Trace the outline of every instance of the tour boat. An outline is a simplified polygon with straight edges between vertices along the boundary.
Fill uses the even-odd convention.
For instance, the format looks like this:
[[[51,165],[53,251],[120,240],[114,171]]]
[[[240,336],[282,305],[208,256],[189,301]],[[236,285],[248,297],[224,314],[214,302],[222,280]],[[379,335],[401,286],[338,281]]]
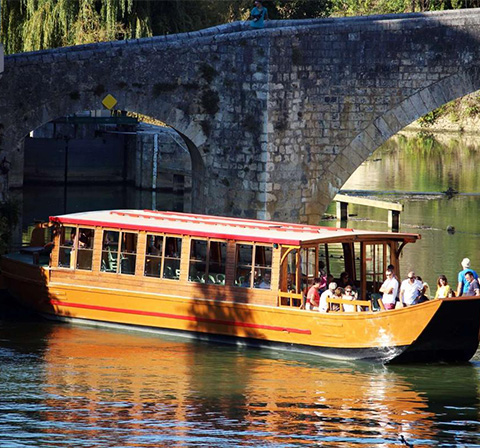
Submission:
[[[50,217],[49,225],[54,244],[28,247],[19,252],[5,255],[1,260],[2,278],[11,295],[46,317],[80,323],[134,327],[150,331],[171,332],[198,339],[284,349],[312,353],[339,359],[368,359],[386,362],[464,362],[470,360],[479,346],[480,297],[466,297],[432,300],[417,305],[386,311],[376,299],[386,268],[391,263],[399,273],[399,256],[407,243],[413,243],[421,237],[417,234],[369,231],[203,215],[145,210],[112,210],[76,213]],[[304,309],[305,294],[315,277],[327,274],[337,278],[346,271],[358,293],[358,300],[329,299],[330,305],[340,310],[323,313]],[[353,305],[354,311],[343,311],[345,304]]]

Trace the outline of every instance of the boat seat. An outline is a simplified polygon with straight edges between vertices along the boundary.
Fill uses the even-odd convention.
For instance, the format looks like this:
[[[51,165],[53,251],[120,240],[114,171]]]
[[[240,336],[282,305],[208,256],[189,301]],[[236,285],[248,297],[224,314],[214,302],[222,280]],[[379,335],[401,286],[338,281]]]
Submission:
[[[203,283],[207,283],[214,284],[216,283],[215,278],[211,275],[209,274],[207,279],[207,274],[203,274],[201,278],[201,282]]]
[[[216,274],[216,283],[221,285],[225,285],[225,274],[218,273],[220,274]]]
[[[172,269],[170,266],[165,266],[164,269],[164,273],[163,277],[166,278],[172,278],[174,277]]]
[[[118,266],[118,262],[116,257],[114,257],[114,256],[110,250],[109,248],[107,251],[107,259],[102,259],[102,265],[101,267],[102,271],[107,272],[117,272]],[[122,261],[123,259],[125,257],[122,257]]]

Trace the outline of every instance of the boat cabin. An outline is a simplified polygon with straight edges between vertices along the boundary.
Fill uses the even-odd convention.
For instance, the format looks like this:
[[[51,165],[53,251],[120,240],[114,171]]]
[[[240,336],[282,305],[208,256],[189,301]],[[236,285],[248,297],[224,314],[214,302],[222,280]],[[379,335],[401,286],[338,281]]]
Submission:
[[[305,294],[315,278],[323,274],[332,275],[337,282],[342,272],[347,272],[351,283],[358,290],[359,299],[369,300],[372,293],[377,292],[384,279],[385,268],[392,263],[399,270],[399,255],[406,243],[416,241],[420,235],[346,229],[169,212],[128,210],[112,210],[69,214],[50,218],[54,236],[54,248],[51,254],[49,271],[50,281],[90,284],[120,290],[137,290],[182,298],[212,299],[279,307],[303,308]]]

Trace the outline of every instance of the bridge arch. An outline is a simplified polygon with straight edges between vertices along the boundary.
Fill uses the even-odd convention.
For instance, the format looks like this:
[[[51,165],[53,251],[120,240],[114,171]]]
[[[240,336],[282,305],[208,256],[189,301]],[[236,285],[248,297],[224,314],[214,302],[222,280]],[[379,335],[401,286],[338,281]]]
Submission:
[[[347,180],[355,171],[375,150],[381,146],[391,137],[413,122],[430,112],[456,99],[480,90],[480,67],[472,67],[466,70],[462,70],[446,78],[415,93],[376,119],[354,138],[350,144],[340,153],[332,166],[328,167],[329,176],[334,182],[326,187],[334,195],[340,190]],[[351,168],[341,171],[336,171],[339,165]]]
[[[163,122],[176,131],[184,141],[190,155],[192,166],[192,205],[196,207],[196,211],[201,211],[205,200],[204,189],[205,165],[201,147],[205,144],[205,138],[200,127],[195,124],[191,119],[180,110],[165,102],[160,110],[153,111],[148,107],[140,107],[136,102],[131,104],[124,100],[122,111],[137,113]],[[49,102],[32,109],[29,116],[21,124],[16,127],[16,135],[17,141],[12,143],[16,151],[10,160],[13,165],[19,166],[15,171],[20,174],[23,170],[23,142],[30,132],[58,118],[69,116],[88,110],[95,110],[99,108],[99,99],[93,95],[88,100],[84,100],[81,107],[68,96],[57,98],[51,98]],[[12,183],[23,183],[23,179],[16,179]],[[152,111],[156,115],[151,115]]]
[[[172,126],[191,141],[192,157],[204,171],[198,187],[207,199],[198,203],[197,212],[294,221],[317,222],[335,194],[349,176],[382,142],[420,116],[449,101],[479,89],[478,72],[480,65],[480,9],[426,13],[346,18],[269,22],[266,29],[251,31],[247,24],[237,23],[193,33],[120,42],[95,44],[6,57],[0,92],[0,158],[14,159],[18,144],[28,131],[52,118],[83,110],[97,110],[105,94],[110,93],[118,100],[118,108],[158,118]]]

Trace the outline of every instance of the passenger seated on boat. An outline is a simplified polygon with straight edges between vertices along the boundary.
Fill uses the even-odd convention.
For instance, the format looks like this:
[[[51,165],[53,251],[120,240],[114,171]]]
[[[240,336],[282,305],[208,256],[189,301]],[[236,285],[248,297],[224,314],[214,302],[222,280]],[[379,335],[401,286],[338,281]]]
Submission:
[[[328,300],[329,298],[334,297],[335,290],[337,289],[337,284],[334,282],[330,282],[329,285],[328,289],[321,294],[319,304],[319,311],[322,312],[328,312],[329,310],[329,305]]]
[[[175,250],[175,248],[173,242],[169,241],[166,249],[166,253],[165,256],[167,257],[178,258],[179,256],[179,255]]]
[[[429,294],[430,287],[429,287],[428,283],[424,282],[421,277],[417,275],[417,280],[421,282],[423,286],[422,291],[421,289],[421,294],[418,300],[417,299],[417,303],[422,303],[429,300],[430,299]]]
[[[116,249],[118,248],[118,244],[113,237],[110,232],[106,232],[104,237],[104,241],[103,243],[104,249],[110,249],[108,248],[113,247]]]
[[[156,238],[151,238],[151,243],[148,247],[147,250],[147,254],[150,255],[161,255],[162,249],[162,239],[159,237],[154,237]]]
[[[382,300],[385,310],[390,310],[395,309],[396,300],[397,294],[398,296],[399,283],[391,269],[387,269],[385,273],[386,279],[383,283],[379,290],[382,294],[383,292]]]
[[[296,291],[296,287],[294,281],[294,277],[292,273],[288,273],[287,276],[287,292],[294,292]]]
[[[335,290],[333,298],[338,299],[342,299],[344,295],[344,288],[340,287],[337,287]],[[343,310],[343,305],[332,303],[330,305],[330,311],[334,311],[334,312]]]
[[[344,293],[342,297],[343,300],[348,300],[350,301],[357,300],[357,294],[352,285],[347,285],[345,288]],[[357,306],[352,304],[353,305],[347,304],[343,304],[343,308],[345,312],[353,312],[357,311]]]
[[[345,271],[340,274],[340,278],[338,282],[337,281],[338,286],[344,288],[351,283],[349,276],[349,273]]]
[[[79,248],[89,248],[90,246],[90,239],[88,235],[87,235],[85,231],[81,231],[79,234],[79,244],[78,242]]]
[[[266,271],[261,281],[258,286],[259,289],[271,289],[271,273],[268,271]]]
[[[480,295],[480,288],[479,283],[477,279],[475,279],[473,272],[469,271],[468,270],[465,274],[465,278],[467,282],[468,286],[467,292],[466,292],[462,295],[467,296],[476,296]]]
[[[309,289],[307,295],[306,305],[305,306],[306,310],[318,311],[320,303],[320,296],[319,291],[321,283],[321,277],[315,277],[313,285]]]
[[[326,290],[329,282],[327,276],[327,274],[324,268],[325,268],[325,264],[321,259],[319,262],[319,271],[318,269],[319,276],[321,280],[320,289],[320,293]],[[333,276],[332,279],[333,281]]]

